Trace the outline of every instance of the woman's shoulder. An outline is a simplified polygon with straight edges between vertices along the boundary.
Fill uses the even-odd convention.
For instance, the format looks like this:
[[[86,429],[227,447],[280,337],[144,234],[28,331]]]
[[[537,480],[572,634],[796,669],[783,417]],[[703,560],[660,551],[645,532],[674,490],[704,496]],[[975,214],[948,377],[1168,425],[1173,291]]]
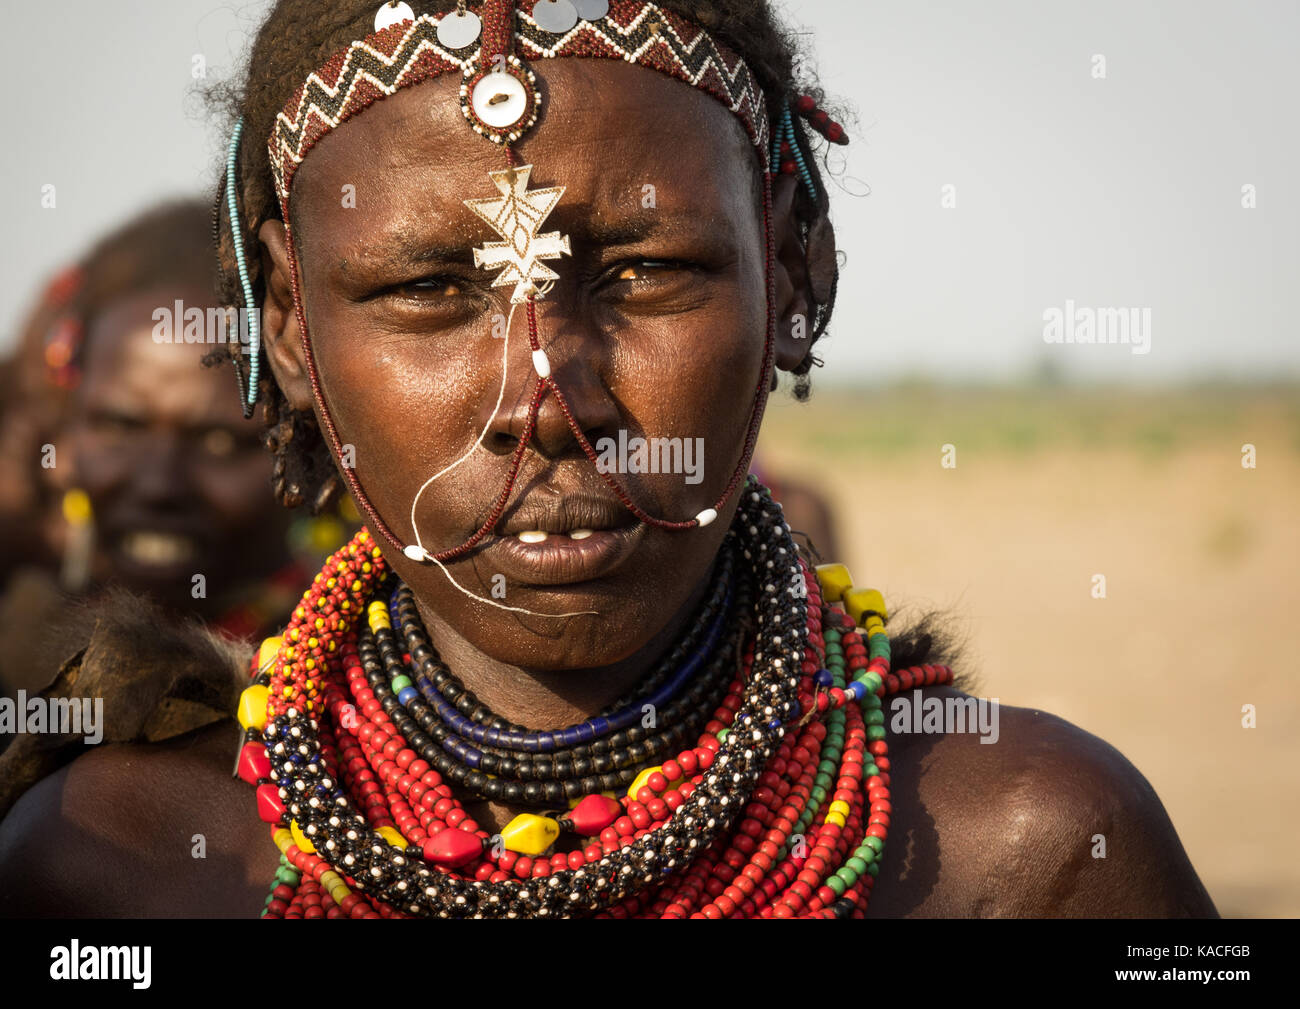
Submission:
[[[886,859],[872,899],[872,911],[877,915],[965,916],[1204,917],[1217,915],[1156,793],[1140,772],[1113,746],[1059,717],[1037,710],[982,701],[950,688],[905,694],[885,706],[893,766],[890,786],[894,810]]]
[[[245,783],[231,776],[231,765],[240,737],[239,727],[231,720],[162,742],[109,744],[90,751],[28,789],[0,825],[0,902],[8,913],[24,916],[249,916],[258,911],[279,858]]]

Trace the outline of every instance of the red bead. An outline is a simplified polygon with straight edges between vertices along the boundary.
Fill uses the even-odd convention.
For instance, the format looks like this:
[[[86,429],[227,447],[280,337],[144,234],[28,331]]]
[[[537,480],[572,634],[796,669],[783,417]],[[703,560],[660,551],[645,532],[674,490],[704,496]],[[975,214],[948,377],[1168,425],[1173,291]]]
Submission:
[[[424,859],[429,862],[449,868],[457,868],[483,855],[483,841],[477,835],[450,827],[441,831],[424,843],[422,851]]]
[[[579,802],[568,814],[568,819],[573,823],[575,832],[583,836],[597,836],[621,816],[623,811],[621,804],[616,800],[598,793],[589,795]]]
[[[278,787],[273,784],[265,784],[258,787],[256,792],[258,811],[260,818],[269,823],[277,823],[283,819],[286,811],[284,803],[279,796]]]
[[[258,780],[269,777],[271,768],[271,763],[263,743],[250,742],[244,745],[240,752],[238,764],[238,776],[251,785],[256,785]]]
[[[796,103],[796,107],[799,112],[805,114],[812,113],[816,108],[815,100],[811,96],[805,95],[799,97]]]

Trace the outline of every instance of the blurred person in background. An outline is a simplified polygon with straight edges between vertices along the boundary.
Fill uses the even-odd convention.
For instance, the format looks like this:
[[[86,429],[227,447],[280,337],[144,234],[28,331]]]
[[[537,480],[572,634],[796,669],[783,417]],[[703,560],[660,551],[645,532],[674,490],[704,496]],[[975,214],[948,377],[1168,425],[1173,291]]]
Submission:
[[[108,611],[127,612],[138,627],[198,620],[228,638],[252,640],[284,621],[296,598],[304,572],[290,548],[291,515],[271,495],[271,470],[254,421],[244,419],[227,372],[202,367],[215,335],[210,221],[206,207],[195,200],[158,206],[128,222],[98,243],[79,264],[57,275],[32,312],[3,374],[5,396],[0,431],[0,508],[4,531],[4,593],[0,600],[0,693],[12,697],[48,688],[58,695],[59,663],[86,642],[92,622]],[[184,691],[189,720],[207,703],[224,704],[224,684],[205,685],[202,675]],[[96,691],[113,702],[111,677]]]

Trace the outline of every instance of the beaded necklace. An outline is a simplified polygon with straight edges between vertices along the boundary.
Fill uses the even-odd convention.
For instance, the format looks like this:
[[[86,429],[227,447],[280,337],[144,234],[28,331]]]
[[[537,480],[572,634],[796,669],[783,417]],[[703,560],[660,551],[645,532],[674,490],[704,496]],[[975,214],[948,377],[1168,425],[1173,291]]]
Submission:
[[[325,563],[281,639],[268,639],[238,713],[245,732],[238,773],[256,787],[258,809],[283,857],[263,914],[269,917],[862,917],[879,867],[892,811],[882,698],[901,690],[952,682],[950,669],[928,665],[891,673],[884,601],[875,590],[855,589],[843,565],[807,566],[799,556],[777,502],[751,477],[731,528],[718,571],[731,571],[731,619],[746,605],[753,625],[736,639],[739,663],[731,663],[709,603],[672,653],[699,669],[723,668],[726,689],[692,744],[658,765],[625,759],[642,740],[613,742],[621,711],[675,682],[673,661],[656,669],[632,696],[596,718],[556,733],[532,733],[496,718],[445,671],[443,699],[467,721],[441,721],[464,732],[483,726],[483,753],[510,761],[548,746],[547,780],[558,783],[572,807],[553,816],[521,813],[494,838],[467,814],[452,786],[483,796],[487,772],[473,770],[454,747],[441,750],[440,769],[421,754],[438,755],[435,737],[422,731],[440,717],[403,669],[439,664],[410,611],[409,591],[393,587],[382,556],[365,529]],[[577,763],[621,750],[617,780],[634,779],[626,791],[588,791]],[[554,807],[553,790],[541,789],[523,800]],[[402,658],[393,628],[393,609],[411,652]],[[582,839],[568,851],[553,850],[567,833]]]

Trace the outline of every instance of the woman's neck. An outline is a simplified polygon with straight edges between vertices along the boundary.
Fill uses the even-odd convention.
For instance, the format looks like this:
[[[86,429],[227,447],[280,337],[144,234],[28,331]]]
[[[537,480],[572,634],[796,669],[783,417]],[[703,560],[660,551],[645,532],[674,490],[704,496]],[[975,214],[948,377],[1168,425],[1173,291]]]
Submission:
[[[540,670],[498,661],[482,652],[417,599],[417,605],[431,641],[453,675],[499,717],[533,730],[559,729],[588,719],[633,689],[669,651],[701,607],[713,580],[717,558],[683,605],[674,613],[667,623],[633,654],[613,664],[552,670]]]

